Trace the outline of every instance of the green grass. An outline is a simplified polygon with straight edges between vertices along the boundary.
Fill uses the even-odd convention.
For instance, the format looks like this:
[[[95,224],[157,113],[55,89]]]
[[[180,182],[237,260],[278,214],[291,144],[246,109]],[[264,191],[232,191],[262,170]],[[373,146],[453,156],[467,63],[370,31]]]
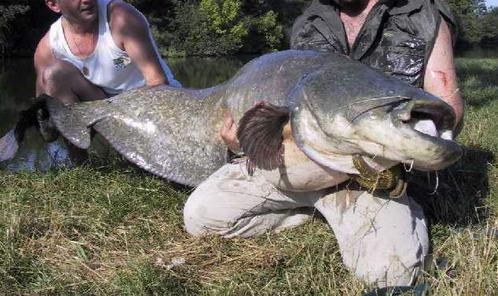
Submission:
[[[68,171],[51,172],[44,174],[0,172],[0,294],[93,295],[276,295],[358,295],[372,288],[353,278],[341,263],[339,252],[333,235],[324,222],[316,220],[292,230],[251,239],[226,240],[215,237],[192,238],[183,230],[181,210],[189,192],[133,168],[116,164],[101,166],[95,164]],[[498,172],[495,160],[498,150],[498,60],[457,59],[461,88],[467,103],[466,123],[459,140],[467,147],[461,161],[439,175],[438,193],[420,198],[432,220],[433,260],[439,267],[427,271],[421,280],[429,284],[433,295],[492,295],[498,291],[498,239],[486,234],[493,227],[498,228]],[[420,182],[420,192],[432,192],[435,186]]]

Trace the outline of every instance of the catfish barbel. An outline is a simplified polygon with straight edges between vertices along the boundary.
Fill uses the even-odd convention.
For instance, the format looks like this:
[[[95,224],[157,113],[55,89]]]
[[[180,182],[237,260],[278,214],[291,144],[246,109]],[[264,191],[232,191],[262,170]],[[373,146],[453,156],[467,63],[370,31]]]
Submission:
[[[353,155],[362,155],[369,166],[380,171],[399,163],[406,163],[420,170],[439,170],[457,161],[462,153],[460,146],[452,140],[451,132],[455,124],[453,109],[439,98],[394,78],[389,77],[345,56],[329,53],[291,50],[264,55],[248,63],[233,78],[222,84],[211,88],[195,90],[165,86],[147,87],[126,92],[105,100],[76,103],[67,107],[53,99],[48,99],[48,108],[52,119],[60,132],[76,146],[86,149],[90,146],[92,129],[104,136],[116,150],[136,165],[154,174],[182,184],[196,186],[225,163],[227,148],[219,135],[225,112],[229,112],[239,124],[238,136],[243,150],[254,166],[276,173],[277,179],[282,177],[282,168],[291,169],[295,163],[310,163],[329,173],[344,176],[359,174]],[[293,180],[287,189],[307,190],[335,184],[329,183],[311,185]]]

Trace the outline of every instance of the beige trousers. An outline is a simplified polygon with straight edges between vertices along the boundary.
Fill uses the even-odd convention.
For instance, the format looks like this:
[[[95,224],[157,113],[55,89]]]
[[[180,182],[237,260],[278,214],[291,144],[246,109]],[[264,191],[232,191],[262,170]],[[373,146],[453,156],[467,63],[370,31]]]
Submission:
[[[314,209],[318,210],[326,219],[337,239],[344,264],[360,278],[379,286],[410,285],[423,267],[425,258],[428,254],[429,244],[427,229],[422,209],[408,195],[393,201],[372,196],[369,192],[345,190],[329,194],[325,190],[310,192],[284,192],[270,183],[257,170],[253,176],[248,176],[244,164],[226,164],[197,187],[187,201],[184,210],[184,219],[186,230],[193,235],[200,235],[208,233],[215,233],[228,238],[236,236],[249,237],[262,234],[271,230],[279,230],[295,226],[309,219]]]

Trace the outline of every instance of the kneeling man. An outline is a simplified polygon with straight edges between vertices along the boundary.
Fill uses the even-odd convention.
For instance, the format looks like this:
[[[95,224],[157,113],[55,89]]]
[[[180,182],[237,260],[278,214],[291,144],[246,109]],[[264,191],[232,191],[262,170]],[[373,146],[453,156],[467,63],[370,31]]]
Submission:
[[[37,76],[36,87],[37,96],[44,93],[56,98],[65,103],[73,103],[79,101],[103,99],[133,88],[163,84],[169,84],[173,86],[180,86],[173,76],[165,62],[161,59],[151,34],[148,23],[143,15],[132,6],[120,0],[45,0],[46,5],[53,11],[61,15],[41,40],[38,45],[34,56],[34,62]]]
[[[344,264],[361,279],[384,286],[413,284],[417,276],[423,268],[429,251],[428,230],[424,214],[420,206],[406,194],[395,200],[384,199],[365,191],[350,190],[336,185],[346,181],[339,176],[327,175],[317,165],[300,169],[302,180],[318,186],[320,182],[329,182],[330,186],[312,194],[278,188],[265,171],[256,170],[252,176],[248,174],[244,163],[231,163],[224,166],[199,186],[188,199],[184,209],[185,230],[194,235],[214,233],[227,237],[249,237],[294,226],[306,221],[314,210],[320,211],[336,235]],[[463,114],[463,103],[458,91],[453,61],[451,27],[454,23],[446,4],[439,0],[388,1],[374,0],[339,0],[327,1],[315,0],[294,25],[291,41],[293,49],[312,49],[322,51],[332,51],[347,55],[387,74],[391,75],[440,97],[452,107],[461,126]],[[236,150],[235,123],[227,119],[222,135],[229,147]],[[286,155],[296,147],[284,143]]]

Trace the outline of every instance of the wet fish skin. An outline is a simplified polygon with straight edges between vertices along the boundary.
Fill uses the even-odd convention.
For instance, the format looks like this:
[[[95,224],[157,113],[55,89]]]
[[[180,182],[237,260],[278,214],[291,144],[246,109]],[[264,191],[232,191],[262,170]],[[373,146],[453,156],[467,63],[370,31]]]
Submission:
[[[266,54],[248,63],[231,79],[225,83],[208,89],[194,90],[161,86],[133,90],[105,100],[80,103],[66,107],[54,99],[48,98],[48,108],[56,126],[66,138],[81,148],[88,148],[91,139],[90,132],[92,128],[102,135],[121,153],[132,162],[157,175],[179,183],[193,186],[197,185],[225,163],[226,147],[219,135],[225,111],[229,111],[237,122],[258,102],[263,101],[276,106],[288,108],[291,118],[292,135],[306,155],[315,162],[346,173],[355,173],[351,160],[351,153],[369,154],[355,142],[348,143],[348,136],[356,142],[355,135],[337,135],[336,139],[329,136],[336,131],[338,117],[343,117],[356,128],[356,117],[373,124],[380,119],[391,118],[390,110],[379,108],[379,102],[401,104],[412,99],[414,95],[423,94],[423,100],[435,100],[416,89],[379,73],[347,57],[310,51],[290,51]],[[323,151],[311,151],[304,146],[317,139],[327,145]],[[390,99],[371,103],[370,99],[384,96]],[[303,129],[301,124],[312,122],[316,124],[310,129]],[[459,156],[457,151],[445,164],[456,160]],[[371,82],[365,84],[370,88],[357,84],[363,80]],[[449,144],[443,148],[459,150]],[[340,165],[329,165],[339,159]],[[433,145],[445,146],[438,142]],[[345,73],[335,73],[334,69]]]
[[[117,151],[123,154],[127,159],[148,171],[160,176],[179,183],[194,186],[198,184],[226,162],[227,149],[219,134],[223,120],[223,115],[226,110],[230,111],[236,121],[257,101],[264,100],[276,104],[285,105],[289,93],[303,74],[305,67],[309,71],[319,67],[325,58],[313,52],[303,52],[291,51],[256,59],[247,65],[228,82],[212,88],[199,90],[180,89],[166,86],[136,89],[105,100],[84,102],[69,106],[64,106],[54,99],[47,98],[48,106],[52,120],[65,137],[78,147],[85,149],[89,147],[91,139],[90,134],[91,127],[105,137]],[[275,79],[275,65],[279,65],[276,71],[281,73],[281,79]],[[307,65],[313,60],[313,68]]]

